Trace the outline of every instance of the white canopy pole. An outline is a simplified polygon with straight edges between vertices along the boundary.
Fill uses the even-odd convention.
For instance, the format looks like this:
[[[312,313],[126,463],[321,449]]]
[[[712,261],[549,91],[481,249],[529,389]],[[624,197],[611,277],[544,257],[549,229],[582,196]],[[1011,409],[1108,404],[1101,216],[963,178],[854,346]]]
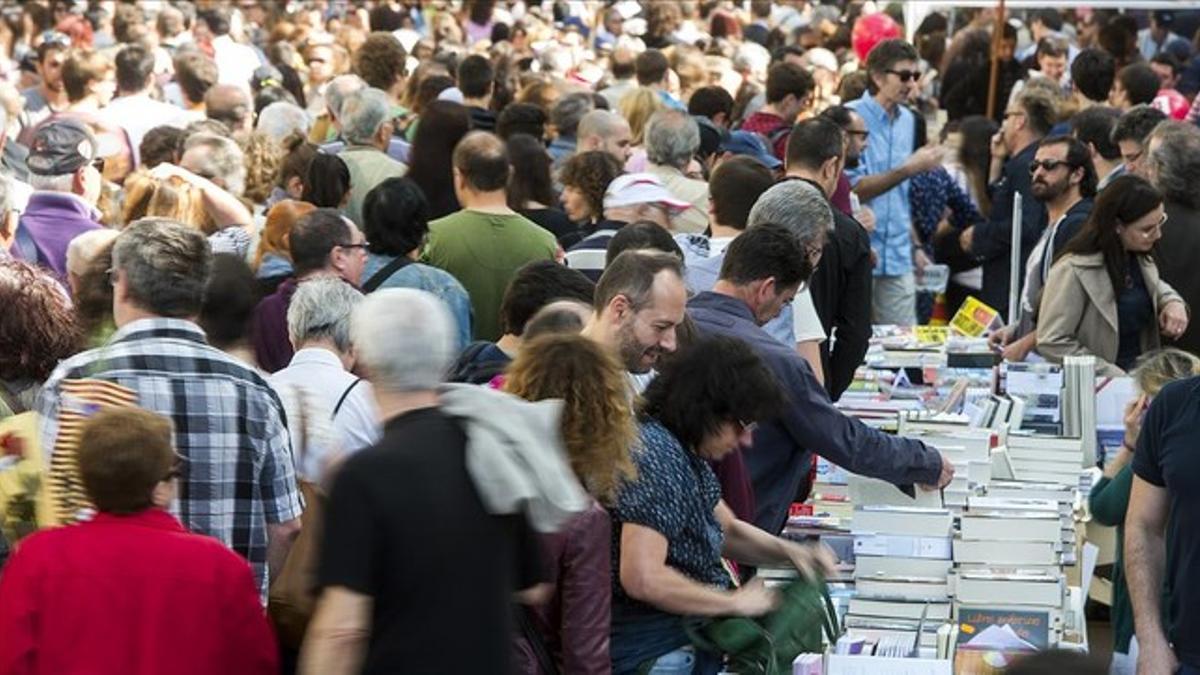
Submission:
[[[1016,321],[1018,317],[1018,304],[1023,277],[1020,273],[1021,238],[1022,232],[1022,196],[1020,192],[1013,192],[1013,206],[1010,251],[1010,277],[1007,320],[1010,324]]]

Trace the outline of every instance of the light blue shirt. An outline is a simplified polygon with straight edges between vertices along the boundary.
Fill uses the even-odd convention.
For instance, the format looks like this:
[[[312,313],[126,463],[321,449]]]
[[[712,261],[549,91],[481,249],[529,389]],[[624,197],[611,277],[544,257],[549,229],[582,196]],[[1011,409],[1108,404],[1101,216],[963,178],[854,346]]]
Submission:
[[[890,116],[868,91],[861,98],[846,105],[863,117],[869,136],[858,166],[847,171],[851,184],[855,185],[866,176],[882,174],[899,167],[914,153],[915,122],[912,112],[904,106],[898,106]],[[876,228],[870,237],[871,247],[880,261],[873,271],[875,276],[901,276],[913,272],[912,254],[910,188],[910,181],[906,179],[891,189],[866,202],[876,216]]]
[[[472,332],[472,309],[468,292],[454,276],[441,269],[417,262],[413,262],[398,270],[382,283],[378,288],[413,288],[426,291],[439,297],[446,305],[457,325],[458,350],[462,350],[471,342]],[[393,257],[370,252],[361,278],[364,282],[370,279],[374,274],[392,261]]]

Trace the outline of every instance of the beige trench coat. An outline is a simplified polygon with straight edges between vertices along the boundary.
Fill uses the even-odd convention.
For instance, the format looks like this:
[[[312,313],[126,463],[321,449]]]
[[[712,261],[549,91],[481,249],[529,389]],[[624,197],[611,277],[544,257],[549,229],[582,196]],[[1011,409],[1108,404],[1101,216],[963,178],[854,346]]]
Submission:
[[[1124,374],[1115,364],[1119,345],[1117,300],[1101,253],[1085,255],[1068,255],[1053,265],[1043,289],[1037,328],[1037,351],[1050,362],[1061,363],[1066,355],[1095,355],[1097,375],[1116,376]],[[1173,301],[1183,301],[1181,296],[1160,278],[1151,256],[1139,256],[1140,269],[1153,306],[1152,318],[1141,332],[1141,354],[1160,347],[1158,316],[1162,307]]]

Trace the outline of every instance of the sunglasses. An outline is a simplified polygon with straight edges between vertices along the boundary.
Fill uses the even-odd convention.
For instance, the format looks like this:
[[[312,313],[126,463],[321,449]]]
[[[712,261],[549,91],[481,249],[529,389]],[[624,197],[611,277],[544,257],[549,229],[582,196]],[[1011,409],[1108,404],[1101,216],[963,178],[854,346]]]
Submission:
[[[921,75],[920,71],[916,70],[893,70],[889,69],[884,72],[891,74],[896,75],[902,83],[907,83],[913,80],[919,79]]]
[[[1033,160],[1030,164],[1029,170],[1031,175],[1035,174],[1039,169],[1043,169],[1047,172],[1051,172],[1062,166],[1066,166],[1072,169],[1076,168],[1067,161],[1063,160],[1048,159],[1046,160]]]

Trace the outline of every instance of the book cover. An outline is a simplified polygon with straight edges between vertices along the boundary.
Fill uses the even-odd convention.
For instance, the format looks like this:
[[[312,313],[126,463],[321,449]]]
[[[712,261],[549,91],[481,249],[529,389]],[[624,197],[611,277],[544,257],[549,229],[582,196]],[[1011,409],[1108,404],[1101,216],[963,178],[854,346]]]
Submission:
[[[981,608],[959,607],[959,629],[954,668],[955,675],[997,675],[1024,657],[1049,646],[1050,634],[1049,613],[1030,611],[1010,611]]]

